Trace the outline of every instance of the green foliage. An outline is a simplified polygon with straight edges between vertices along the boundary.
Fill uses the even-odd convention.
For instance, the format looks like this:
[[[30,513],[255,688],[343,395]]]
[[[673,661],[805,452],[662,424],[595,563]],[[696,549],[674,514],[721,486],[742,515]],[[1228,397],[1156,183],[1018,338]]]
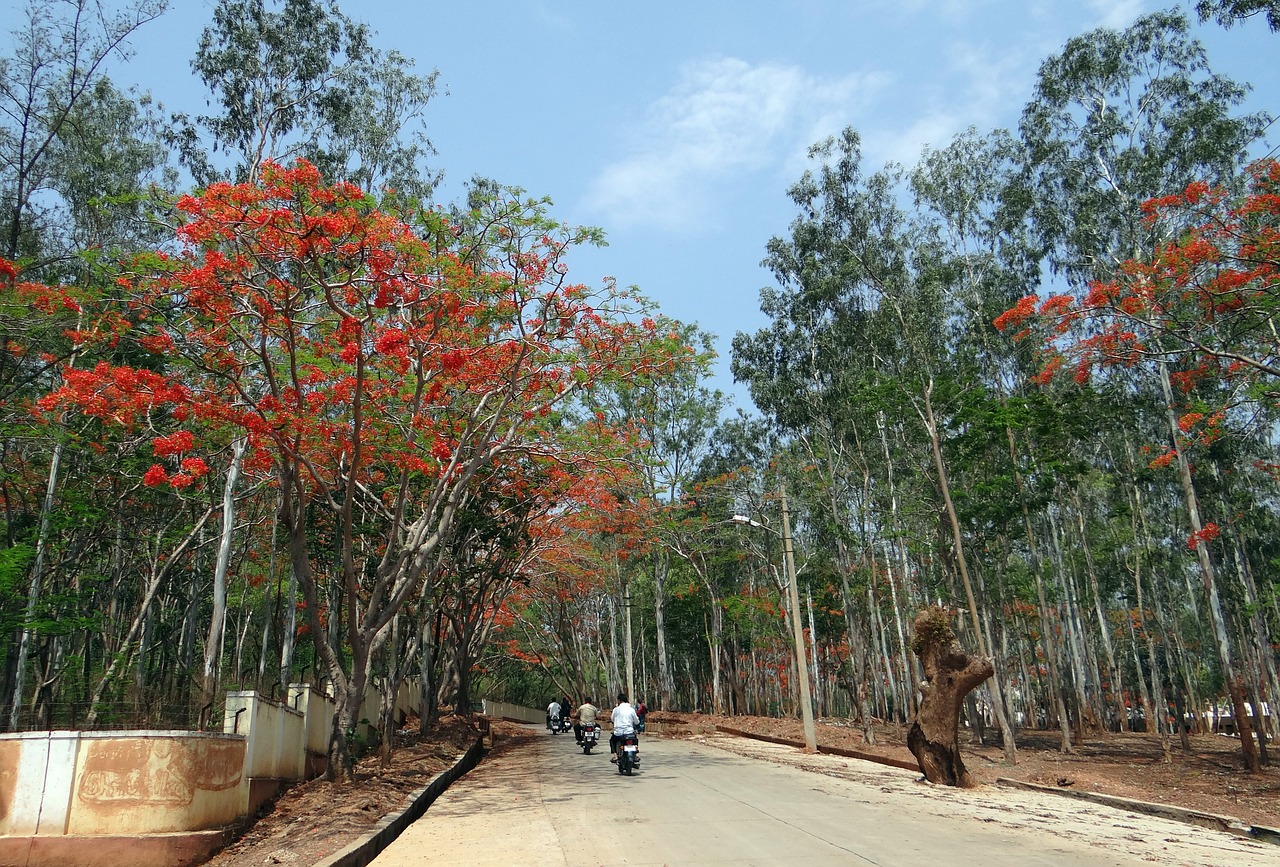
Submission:
[[[238,161],[230,174],[236,181],[253,177],[265,158],[288,164],[295,157],[305,157],[331,179],[350,180],[370,192],[392,187],[408,202],[428,197],[438,179],[423,163],[435,150],[419,126],[424,108],[436,92],[437,72],[423,76],[412,73],[413,61],[396,51],[384,52],[372,46],[369,27],[346,16],[333,0],[278,0],[270,10],[267,0],[218,0],[211,25],[204,30],[192,67],[212,93],[221,113],[197,119],[214,139],[214,148],[234,153]],[[214,178],[211,164],[195,148],[187,147],[186,162],[203,184]]]
[[[1210,70],[1202,44],[1190,36],[1188,21],[1179,11],[1143,15],[1122,32],[1103,28],[1068,41],[1062,52],[1047,59],[1040,68],[1035,94],[1023,114],[1020,130],[1028,150],[1027,175],[1029,212],[1034,231],[1044,245],[1050,261],[1075,287],[1107,276],[1125,259],[1150,251],[1162,240],[1163,227],[1144,223],[1139,208],[1144,200],[1183,189],[1192,181],[1229,182],[1246,160],[1247,152],[1270,120],[1265,114],[1233,115],[1248,89]]]
[[[1196,0],[1195,7],[1201,21],[1214,20],[1223,26],[1229,28],[1241,21],[1263,14],[1271,31],[1280,31],[1280,0]]]

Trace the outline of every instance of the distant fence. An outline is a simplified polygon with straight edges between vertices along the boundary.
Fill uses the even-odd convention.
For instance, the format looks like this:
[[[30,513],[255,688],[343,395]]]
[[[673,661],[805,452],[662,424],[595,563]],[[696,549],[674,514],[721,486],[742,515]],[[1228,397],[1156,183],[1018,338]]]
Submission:
[[[544,724],[546,720],[546,710],[539,710],[508,703],[485,699],[482,703],[483,713],[488,716],[498,718],[537,724]]]

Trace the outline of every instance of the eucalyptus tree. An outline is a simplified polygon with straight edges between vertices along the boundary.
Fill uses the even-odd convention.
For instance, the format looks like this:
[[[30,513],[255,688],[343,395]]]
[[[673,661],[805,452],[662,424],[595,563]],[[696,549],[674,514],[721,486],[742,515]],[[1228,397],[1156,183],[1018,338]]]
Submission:
[[[0,258],[23,261],[23,280],[75,281],[101,289],[102,277],[93,266],[95,256],[115,252],[147,234],[140,220],[146,184],[158,178],[164,155],[148,125],[148,112],[111,85],[103,70],[112,58],[127,58],[126,38],[164,11],[165,2],[140,0],[116,11],[82,0],[55,3],[30,3],[15,24],[12,55],[0,58],[0,206],[3,210]],[[7,655],[3,686],[11,726],[18,722],[32,644],[50,632],[50,619],[34,629],[40,598],[46,593],[70,599],[69,588],[46,586],[59,554],[53,550],[59,490],[63,482],[66,432],[57,425],[33,424],[28,404],[39,391],[56,383],[59,370],[81,358],[79,341],[65,337],[82,324],[67,306],[70,321],[58,328],[30,315],[32,301],[21,298],[13,279],[3,285],[5,312],[18,308],[20,315],[0,317],[0,386],[4,391],[4,485],[11,495],[27,484],[32,496],[9,497],[5,517],[10,540],[24,523],[22,513],[39,513],[30,542],[33,553],[27,585],[24,628],[15,637],[16,654]],[[43,655],[57,658],[62,651],[61,637]],[[48,469],[38,482],[31,470],[41,464]],[[86,526],[72,533],[84,547]],[[75,619],[64,610],[66,623]]]
[[[907,472],[931,477],[950,527],[945,549],[963,586],[975,635],[984,653],[988,647],[970,578],[964,533],[952,493],[944,442],[955,403],[973,377],[971,365],[957,349],[969,319],[958,307],[956,263],[945,254],[936,234],[912,219],[900,206],[901,173],[891,169],[866,176],[862,173],[860,138],[850,129],[811,148],[810,155],[818,165],[788,191],[799,212],[788,237],[771,240],[767,263],[784,288],[762,292],[762,307],[775,319],[771,329],[735,338],[735,376],[747,380],[759,405],[776,415],[782,428],[797,430],[824,472],[832,525],[844,527],[852,544],[841,557],[846,574],[853,570],[856,546],[863,557],[874,558],[874,539],[893,529],[893,521],[874,516],[865,492],[875,481],[864,440],[885,413],[892,423],[915,416],[913,451],[930,457]],[[1002,693],[996,681],[990,695],[1010,759],[1014,758],[1014,734],[1004,718]],[[852,610],[847,616],[851,646],[862,645]],[[846,587],[846,607],[853,607]]]
[[[86,173],[95,169],[116,175],[127,173],[131,163],[115,159],[127,155],[136,159],[140,146],[131,140],[138,129],[136,115],[110,84],[103,70],[112,57],[127,57],[127,37],[165,11],[167,0],[133,0],[117,12],[89,0],[30,1],[18,26],[13,31],[14,55],[0,58],[0,205],[4,206],[2,255],[12,260],[24,255],[41,257],[47,243],[45,237],[68,214],[83,219],[84,198],[120,193],[110,188],[95,190],[74,178],[77,170]],[[50,203],[45,191],[72,196],[71,206],[58,202]]]
[[[1225,27],[1231,27],[1238,22],[1262,15],[1272,31],[1280,31],[1280,0],[1196,0],[1195,8],[1202,22],[1211,18]]]
[[[636,478],[641,481],[636,495],[657,529],[669,518],[669,508],[683,497],[728,399],[723,393],[706,385],[714,355],[714,336],[691,324],[663,318],[659,324],[675,343],[686,348],[668,372],[642,380],[624,390],[597,389],[593,397],[598,412],[616,422],[630,421],[642,434],[642,445],[634,455]],[[657,531],[646,557],[653,586],[657,700],[658,709],[671,709],[675,687],[674,673],[667,633],[667,578],[673,552]]]
[[[1054,269],[1073,289],[1110,275],[1123,261],[1150,255],[1158,244],[1171,240],[1168,226],[1144,220],[1140,205],[1147,199],[1180,191],[1193,181],[1228,182],[1237,177],[1250,149],[1270,119],[1264,113],[1236,114],[1249,88],[1211,70],[1203,45],[1190,35],[1188,20],[1177,10],[1142,15],[1125,30],[1099,29],[1074,38],[1041,65],[1032,99],[1024,110],[1019,129],[1027,150],[1026,176],[1030,221]]]
[[[1183,190],[1194,181],[1229,185],[1237,178],[1249,149],[1269,120],[1264,114],[1236,114],[1247,88],[1211,71],[1202,45],[1190,35],[1187,19],[1178,11],[1145,14],[1123,31],[1099,29],[1068,41],[1061,52],[1042,63],[1033,97],[1023,114],[1020,131],[1028,153],[1025,173],[1027,214],[1053,268],[1071,290],[1080,294],[1091,281],[1104,280],[1127,260],[1146,260],[1174,237],[1178,227],[1144,216],[1143,201]],[[1219,662],[1228,685],[1235,683],[1236,661],[1222,608],[1215,565],[1205,545],[1195,546]],[[1178,449],[1176,458],[1185,508],[1193,533],[1201,532],[1201,502],[1185,453]],[[1179,434],[1170,366],[1157,364],[1157,393],[1165,405],[1166,436],[1176,445]],[[1230,689],[1237,719],[1246,726],[1243,694],[1235,686]],[[1256,770],[1258,758],[1247,738],[1243,742],[1246,764]]]
[[[926,149],[917,165],[909,173],[909,184],[917,220],[937,267],[948,271],[960,321],[954,353],[970,360],[975,387],[966,393],[959,415],[965,433],[956,439],[963,462],[970,467],[964,487],[967,511],[987,525],[988,546],[1001,538],[1016,538],[1019,518],[1027,563],[1033,578],[1041,639],[1050,674],[1049,696],[1062,732],[1062,750],[1070,750],[1069,724],[1059,671],[1056,619],[1046,599],[1044,561],[1033,522],[1044,502],[1044,463],[1051,459],[1035,434],[1068,429],[1053,402],[1028,399],[1022,388],[1030,362],[1026,349],[1000,339],[991,321],[1039,280],[1039,254],[1028,225],[1009,218],[1019,204],[1017,178],[1026,156],[1020,142],[1002,129],[981,137],[972,127],[939,149]],[[995,444],[1004,442],[1003,456]]]
[[[234,159],[229,174],[236,180],[253,179],[264,159],[285,162],[302,156],[332,179],[352,181],[372,193],[387,185],[411,199],[427,197],[438,179],[423,162],[435,152],[421,125],[423,110],[436,93],[437,72],[416,73],[413,61],[399,52],[376,49],[368,26],[345,15],[331,0],[218,0],[191,66],[210,91],[218,112],[198,117],[195,123],[213,138],[213,152],[224,151]],[[221,173],[201,150],[186,147],[187,163],[202,184]],[[195,142],[196,130],[184,119],[187,143]]]

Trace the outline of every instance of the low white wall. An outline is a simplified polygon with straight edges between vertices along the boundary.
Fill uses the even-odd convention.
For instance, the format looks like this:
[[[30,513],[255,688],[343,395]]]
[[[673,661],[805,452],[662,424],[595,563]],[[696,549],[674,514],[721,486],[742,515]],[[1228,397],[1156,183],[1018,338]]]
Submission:
[[[15,836],[40,835],[108,835],[180,832],[218,827],[234,821],[242,812],[240,793],[246,738],[213,733],[139,731],[131,732],[53,732],[0,734],[0,834]]]
[[[275,703],[250,690],[227,693],[223,733],[172,731],[95,732],[66,731],[0,734],[0,836],[145,834],[193,831],[228,825],[252,809],[255,780],[301,780],[319,771],[327,754],[335,705],[333,699],[309,684],[291,684],[287,704]],[[397,723],[416,708],[417,683],[404,682],[396,695]],[[362,704],[362,716],[376,725],[379,703],[376,685],[371,684]]]
[[[540,710],[503,702],[499,702],[486,699],[482,701],[483,713],[488,716],[545,725],[546,719],[546,710]]]
[[[306,727],[307,719],[304,714],[285,705],[266,699],[252,691],[234,691],[227,694],[224,722],[224,732],[240,734],[248,739],[244,768],[245,777],[295,780],[304,778],[305,748],[308,741]]]
[[[305,748],[308,753],[315,756],[327,756],[333,716],[336,706],[332,698],[310,684],[297,683],[289,685],[289,705],[302,714],[305,721]]]
[[[80,743],[79,732],[35,732],[0,735],[0,835],[65,834],[70,809],[76,762]]]

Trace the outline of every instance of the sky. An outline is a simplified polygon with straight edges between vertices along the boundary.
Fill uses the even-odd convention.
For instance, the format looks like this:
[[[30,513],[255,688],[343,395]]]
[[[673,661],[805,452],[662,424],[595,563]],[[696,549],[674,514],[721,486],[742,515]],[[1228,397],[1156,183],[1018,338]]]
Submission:
[[[863,136],[865,170],[874,171],[890,160],[912,165],[924,146],[943,146],[964,129],[1015,128],[1042,61],[1072,37],[1101,26],[1123,28],[1138,15],[1173,5],[1135,0],[655,0],[642,4],[576,0],[494,0],[442,3],[429,0],[344,0],[343,11],[374,28],[376,46],[413,57],[421,73],[438,69],[441,94],[426,108],[425,129],[438,151],[432,166],[445,172],[440,201],[459,199],[466,180],[479,174],[554,200],[553,216],[567,223],[602,226],[610,239],[607,249],[581,249],[568,260],[575,280],[596,285],[607,275],[640,288],[665,314],[716,334],[720,356],[711,384],[750,411],[747,389],[732,382],[728,361],[732,336],[766,326],[757,298],[773,277],[760,265],[768,238],[785,233],[795,213],[785,191],[805,171],[808,146],[851,125]],[[201,114],[207,94],[189,68],[201,30],[212,20],[213,0],[171,0],[171,10],[130,39],[133,58],[110,71],[118,86],[138,85],[172,109]],[[1255,19],[1227,31],[1212,23],[1196,27],[1214,70],[1255,86],[1249,107],[1280,114],[1280,36]],[[5,19],[17,22],[23,0],[0,0]],[[1273,126],[1269,147],[1280,139]]]

